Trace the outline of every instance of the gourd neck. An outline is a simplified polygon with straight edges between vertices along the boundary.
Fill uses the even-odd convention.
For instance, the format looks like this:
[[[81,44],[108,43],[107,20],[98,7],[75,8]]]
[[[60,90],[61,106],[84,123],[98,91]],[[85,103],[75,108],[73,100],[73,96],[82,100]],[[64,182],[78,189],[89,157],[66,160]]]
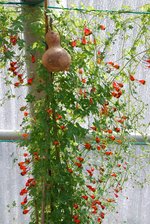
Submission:
[[[47,43],[48,47],[49,48],[56,47],[60,47],[60,45],[61,47],[60,42],[54,42],[52,43]]]

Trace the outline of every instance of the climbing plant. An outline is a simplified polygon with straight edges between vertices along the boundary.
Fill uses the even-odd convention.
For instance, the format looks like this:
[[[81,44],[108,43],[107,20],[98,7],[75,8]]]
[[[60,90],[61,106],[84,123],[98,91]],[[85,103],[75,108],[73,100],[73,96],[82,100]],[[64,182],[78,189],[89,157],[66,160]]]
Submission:
[[[48,73],[41,63],[41,57],[35,55],[42,55],[45,50],[45,37],[44,12],[40,20],[30,24],[32,31],[39,35],[39,39],[27,47],[22,34],[24,30],[24,15],[14,13],[10,10],[0,7],[0,21],[1,29],[0,36],[1,66],[7,66],[7,72],[3,82],[11,89],[4,96],[8,98],[15,97],[12,89],[17,88],[31,87],[25,99],[27,103],[20,108],[24,116],[22,123],[22,139],[18,144],[24,159],[18,162],[21,176],[26,176],[26,182],[20,191],[22,214],[30,214],[30,223],[69,223],[102,223],[105,218],[115,207],[119,196],[130,173],[130,158],[134,156],[134,148],[129,137],[131,133],[137,131],[141,125],[145,108],[145,104],[138,95],[138,89],[143,87],[143,92],[146,85],[146,78],[139,78],[138,72],[140,65],[148,69],[150,65],[148,35],[149,15],[125,15],[121,13],[101,13],[92,9],[75,11],[61,10],[47,10],[47,15],[53,19],[53,31],[59,33],[61,40],[61,44],[71,56],[72,62],[69,71],[56,73]],[[25,68],[30,64],[35,64],[34,69],[28,67],[28,75]],[[119,52],[119,59],[116,55],[116,48]],[[131,36],[133,31],[135,35]]]

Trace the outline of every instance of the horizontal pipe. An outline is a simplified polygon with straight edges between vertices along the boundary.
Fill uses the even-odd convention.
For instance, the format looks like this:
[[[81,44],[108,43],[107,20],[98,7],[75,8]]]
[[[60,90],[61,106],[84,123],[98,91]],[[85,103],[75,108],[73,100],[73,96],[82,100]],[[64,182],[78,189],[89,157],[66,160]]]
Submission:
[[[22,138],[22,134],[20,130],[0,130],[0,142],[16,142],[17,140],[21,140]],[[147,135],[146,138],[139,134],[135,134],[133,133],[128,136],[128,137],[132,144],[139,145],[146,145],[144,144],[150,143],[150,135]],[[86,140],[91,139],[91,136],[90,135],[86,137]]]
[[[22,139],[21,132],[20,130],[0,130],[0,140],[9,140],[7,141],[12,140],[18,140]]]

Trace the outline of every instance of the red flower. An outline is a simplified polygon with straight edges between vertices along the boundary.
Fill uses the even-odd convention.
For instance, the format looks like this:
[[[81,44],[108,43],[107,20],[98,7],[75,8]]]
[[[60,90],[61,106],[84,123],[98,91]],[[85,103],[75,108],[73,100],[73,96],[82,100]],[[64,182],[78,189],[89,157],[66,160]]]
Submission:
[[[53,113],[53,110],[51,109],[47,109],[47,113],[50,115],[54,114]]]
[[[24,211],[23,209],[23,214],[27,214],[29,211],[29,209],[25,209]]]
[[[75,165],[79,167],[78,168],[82,167],[82,164],[77,162],[75,162]]]
[[[107,133],[111,134],[113,132],[111,131],[113,130],[109,129],[108,128]]]
[[[121,68],[120,67],[118,64],[114,64],[113,67],[117,69]]]
[[[84,71],[83,68],[79,68],[79,72],[78,70],[79,74],[83,74]]]
[[[145,60],[145,62],[150,63],[150,59],[146,59],[148,60]]]
[[[18,78],[19,80],[22,79],[23,75],[24,74],[18,74]]]
[[[25,194],[27,194],[28,190],[25,188],[21,190],[20,193],[21,196]]]
[[[114,62],[110,61],[108,62],[106,63],[113,66],[114,64]]]
[[[77,209],[79,208],[78,204],[74,204],[73,206],[76,210]]]
[[[110,151],[108,151],[104,153],[106,154],[104,155],[112,155],[114,153]]]
[[[95,140],[98,144],[100,142],[100,138],[98,137],[97,136]]]
[[[97,150],[101,150],[101,148],[98,144],[97,149]]]
[[[106,209],[105,208],[105,206],[103,205],[101,205],[102,210]]]
[[[32,84],[33,80],[33,78],[29,78],[27,81],[27,84],[30,85]]]
[[[86,79],[84,77],[83,79],[82,77],[81,82],[85,84],[86,83]]]
[[[27,195],[21,203],[21,205],[25,205],[27,202]]]
[[[73,173],[73,170],[70,168],[67,169],[69,173]]]
[[[58,146],[59,145],[59,141],[55,140],[53,143],[53,145]]]
[[[93,98],[90,97],[90,101],[89,99],[90,104],[93,104]]]
[[[111,135],[113,136],[109,136],[110,139],[114,141],[115,140],[115,136]]]
[[[10,66],[13,67],[18,63],[16,62],[10,62]]]
[[[87,44],[86,38],[84,36],[82,39],[82,44],[85,45]]]
[[[91,177],[92,175],[93,177],[93,174],[91,170],[87,170],[87,171]]]
[[[65,125],[61,125],[60,128],[62,130],[63,130],[67,127]]]
[[[114,194],[116,198],[118,198],[118,194]]]
[[[75,219],[74,221],[75,223],[79,223],[82,222],[78,219]]]
[[[103,30],[107,29],[106,28],[104,25],[100,25],[100,29]]]
[[[89,189],[90,190],[93,192],[97,191],[96,190],[96,188],[91,187],[93,186],[87,185],[86,185]]]
[[[22,136],[24,139],[27,138],[28,138],[29,134],[25,133],[23,133]]]
[[[81,162],[83,162],[85,160],[81,157],[77,157],[77,159]]]
[[[84,195],[82,197],[83,199],[88,200],[88,196]]]
[[[113,129],[117,132],[120,132],[120,128],[116,127]]]
[[[116,177],[117,177],[117,174],[116,173],[112,173],[111,176]]]
[[[145,85],[146,81],[144,80],[139,80],[137,81],[143,85]]]
[[[12,45],[16,45],[17,41],[17,36],[15,34],[14,36],[10,36],[10,42]]]
[[[21,174],[23,176],[27,174],[27,171],[22,171]]]
[[[100,216],[103,220],[105,216],[105,213],[101,212]]]
[[[133,75],[130,75],[130,80],[132,81],[136,80],[135,79]]]
[[[56,116],[56,120],[58,120],[62,119],[62,115],[58,114]]]
[[[76,47],[77,45],[77,44],[76,40],[73,41],[69,44],[73,47]]]
[[[17,82],[13,84],[15,85],[13,86],[18,87],[20,84],[20,82]]]
[[[89,28],[84,28],[84,32],[85,36],[87,36],[93,33],[92,32]]]
[[[86,149],[90,150],[91,148],[91,144],[89,143],[85,143],[84,146]]]
[[[28,112],[26,110],[24,113],[24,116],[28,116]]]
[[[100,216],[97,220],[98,223],[101,223],[101,219]]]
[[[118,83],[119,87],[123,88],[122,87],[124,86],[123,83]]]
[[[28,153],[25,153],[23,154],[25,158],[26,157],[28,156]]]
[[[95,199],[95,195],[91,195],[89,196],[93,199]]]
[[[35,63],[36,60],[34,55],[32,55],[31,58],[31,62],[34,63]]]

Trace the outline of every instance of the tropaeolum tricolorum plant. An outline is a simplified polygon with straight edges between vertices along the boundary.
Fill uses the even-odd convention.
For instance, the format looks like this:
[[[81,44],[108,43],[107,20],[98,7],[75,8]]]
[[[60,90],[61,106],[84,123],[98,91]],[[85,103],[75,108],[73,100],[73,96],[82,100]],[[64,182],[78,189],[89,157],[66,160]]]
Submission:
[[[60,34],[62,46],[71,54],[72,62],[69,72],[48,73],[41,63],[41,59],[35,56],[38,51],[44,53],[45,48],[44,41],[44,23],[42,17],[36,27],[33,23],[36,34],[43,35],[41,39],[26,49],[26,55],[24,55],[26,43],[21,37],[23,30],[23,19],[20,13],[18,17],[2,8],[0,18],[2,30],[0,34],[1,48],[1,64],[8,65],[8,71],[4,82],[13,88],[21,88],[34,85],[34,90],[29,92],[26,97],[26,103],[20,109],[24,115],[22,125],[23,135],[19,146],[24,149],[24,159],[18,163],[21,175],[27,177],[26,182],[20,192],[22,210],[23,214],[30,214],[30,223],[69,223],[87,223],[91,224],[102,223],[106,215],[110,213],[115,206],[130,171],[130,157],[134,155],[128,136],[131,132],[137,131],[139,122],[142,117],[144,109],[144,103],[138,97],[137,88],[144,88],[147,80],[138,78],[137,72],[140,65],[146,69],[150,68],[149,47],[147,40],[149,15],[129,16],[125,17],[121,14],[107,14],[91,11],[70,12],[64,10],[60,12],[48,11],[48,15],[53,18],[53,29]],[[32,64],[36,64],[36,70],[29,72],[35,76],[27,77],[23,70],[28,60]],[[130,35],[133,29],[136,34],[132,39],[132,45]],[[119,45],[119,54],[117,59],[115,50]],[[122,44],[117,38],[122,38]],[[11,96],[10,91],[7,96]]]

